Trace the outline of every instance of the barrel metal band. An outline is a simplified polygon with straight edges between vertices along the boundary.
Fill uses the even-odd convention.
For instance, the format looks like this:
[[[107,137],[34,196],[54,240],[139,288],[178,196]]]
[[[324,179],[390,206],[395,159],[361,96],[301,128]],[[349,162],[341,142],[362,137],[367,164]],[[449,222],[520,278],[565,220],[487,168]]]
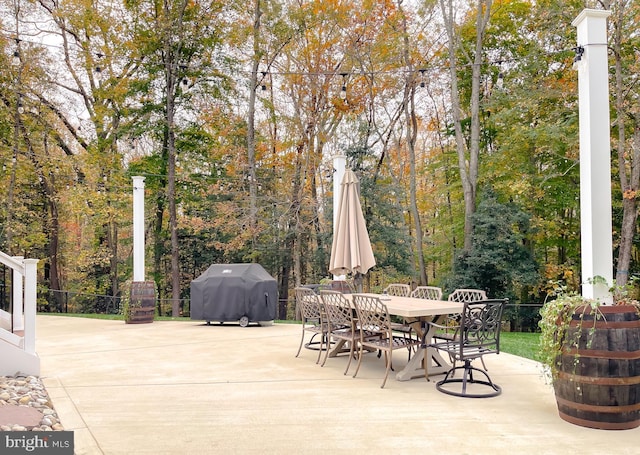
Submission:
[[[604,385],[633,385],[640,384],[640,376],[624,377],[596,377],[576,375],[576,374],[559,371],[558,374],[558,378],[577,383]]]

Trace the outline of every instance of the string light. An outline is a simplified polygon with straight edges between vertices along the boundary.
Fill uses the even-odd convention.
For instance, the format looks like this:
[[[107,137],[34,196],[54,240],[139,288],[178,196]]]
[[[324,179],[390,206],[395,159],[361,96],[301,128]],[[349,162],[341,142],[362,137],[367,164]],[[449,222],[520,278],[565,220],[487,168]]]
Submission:
[[[266,71],[262,71],[261,74],[262,74],[262,78],[261,89],[262,91],[266,91],[267,89],[265,81],[267,74],[267,72]]]
[[[343,84],[341,88],[340,93],[339,95],[342,100],[346,100],[347,96],[346,79],[346,78],[348,74],[346,73],[340,73],[343,79]]]
[[[95,70],[96,73],[101,73],[102,69],[100,65],[98,65],[100,64],[96,65]],[[105,56],[104,55],[100,53],[96,53],[96,56],[100,59],[101,59]]]
[[[354,71],[339,73],[351,76],[371,76],[383,74],[403,74],[419,72],[424,77],[427,69],[411,70],[399,68],[397,69],[362,71]],[[269,75],[316,76],[330,76],[336,73],[333,71],[318,72],[300,71],[262,71],[263,78]],[[580,61],[584,52],[584,45],[568,49],[564,49],[548,52],[548,55],[552,55],[572,51],[576,53],[575,61]],[[55,44],[32,41],[26,41],[14,38],[16,42],[23,41],[35,45],[59,49],[63,49],[63,46]],[[434,70],[443,69],[447,68],[447,64],[439,66],[434,66],[430,67]],[[109,55],[99,52],[95,54],[99,58],[109,57]],[[501,63],[505,60],[498,60],[500,61],[486,62],[489,66]],[[96,72],[101,72],[103,68],[98,65],[95,69]],[[20,56],[19,51],[14,51],[14,59]],[[266,85],[262,84],[261,88],[266,91]],[[250,71],[241,71],[249,75]],[[469,64],[461,66],[471,66],[474,64]],[[512,59],[508,61],[516,61],[516,59]],[[420,85],[422,88],[422,81]]]

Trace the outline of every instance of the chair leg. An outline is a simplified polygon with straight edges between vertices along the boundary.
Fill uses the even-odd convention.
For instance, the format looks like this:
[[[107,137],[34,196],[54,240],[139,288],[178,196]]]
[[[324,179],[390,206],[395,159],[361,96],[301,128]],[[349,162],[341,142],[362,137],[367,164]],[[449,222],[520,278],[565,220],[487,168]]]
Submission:
[[[327,337],[327,345],[325,350],[325,354],[323,360],[321,364],[321,367],[325,367],[324,366],[327,360],[329,354],[331,343],[331,337],[329,334]]]
[[[385,351],[386,369],[384,378],[381,387],[382,389],[385,386],[389,372],[391,368],[392,360],[392,350],[387,351],[389,352]]]
[[[499,385],[495,384],[484,370],[472,366],[470,360],[465,360],[465,365],[455,368],[462,370],[462,378],[454,379],[454,370],[449,370],[446,374],[444,379],[436,383],[436,388],[440,391],[447,394],[456,396],[472,398],[478,398],[493,397],[501,394],[502,389]],[[467,384],[479,385],[488,387],[488,392],[467,393]],[[461,390],[457,391],[443,387],[450,384],[457,384],[461,385]],[[474,371],[483,374],[485,379],[478,379],[474,378]]]
[[[305,329],[304,331],[304,326],[303,324],[302,334],[299,347],[297,352],[295,356],[296,357],[298,357],[301,351],[302,346],[304,341]]]
[[[349,369],[354,355],[355,353],[355,347],[356,343],[355,342],[351,342],[350,345],[349,360],[345,370],[343,374],[346,375],[347,375]]]
[[[326,341],[326,337],[324,333],[321,333],[320,336],[320,342],[318,352],[318,356],[316,362],[316,364],[319,364],[322,352],[323,352],[323,345],[325,345]]]
[[[353,375],[353,378],[355,378],[359,371],[360,366],[364,355],[364,348],[362,344],[361,343],[358,352],[358,363],[355,371]]]

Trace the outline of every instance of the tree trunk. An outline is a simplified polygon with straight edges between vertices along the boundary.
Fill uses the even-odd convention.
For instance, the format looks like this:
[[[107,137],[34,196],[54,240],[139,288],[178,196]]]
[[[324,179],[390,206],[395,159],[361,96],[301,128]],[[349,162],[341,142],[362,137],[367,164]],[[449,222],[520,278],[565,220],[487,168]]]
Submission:
[[[449,42],[449,54],[451,86],[451,101],[459,169],[463,191],[465,210],[464,239],[464,250],[468,251],[472,249],[472,237],[473,233],[472,216],[475,212],[480,146],[479,98],[480,94],[480,82],[484,33],[489,22],[492,0],[479,0],[477,5],[476,26],[476,40],[473,58],[470,62],[472,66],[472,77],[470,107],[470,137],[468,154],[461,123],[463,119],[460,96],[457,79],[457,63],[456,50],[459,45],[459,37],[455,32],[454,6],[452,0],[440,0],[443,14],[444,22]]]
[[[166,76],[167,84],[166,117],[167,123],[168,183],[169,224],[171,243],[171,272],[172,294],[172,317],[178,317],[180,313],[180,280],[179,257],[179,246],[177,228],[176,192],[175,177],[175,161],[176,161],[174,121],[175,107],[174,93],[176,81],[176,76],[174,66],[171,62],[167,62],[167,72]]]
[[[253,56],[248,111],[247,139],[248,159],[249,199],[249,224],[252,240],[254,244],[256,239],[257,209],[257,192],[256,165],[255,142],[255,109],[257,84],[257,75],[261,57],[260,52],[260,31],[261,23],[260,19],[262,14],[260,7],[260,0],[254,0],[253,50]]]
[[[415,253],[417,258],[418,264],[419,281],[420,285],[426,285],[428,280],[424,258],[423,245],[423,231],[417,202],[416,173],[416,158],[415,147],[418,127],[415,109],[415,73],[412,71],[413,67],[409,54],[409,41],[406,20],[403,9],[399,1],[399,9],[402,14],[402,19],[404,42],[403,57],[405,61],[405,66],[409,69],[407,78],[405,85],[403,105],[406,122],[406,139],[407,143],[410,172],[410,179],[409,183],[410,191],[410,208],[414,224],[415,234]]]
[[[633,246],[633,241],[636,231],[636,225],[638,213],[637,197],[640,184],[640,120],[635,116],[631,116],[634,122],[635,140],[631,147],[632,153],[627,157],[626,119],[628,114],[625,105],[625,89],[621,54],[624,36],[623,30],[625,7],[625,2],[619,2],[613,21],[614,27],[613,42],[613,53],[615,61],[615,85],[616,101],[615,106],[618,135],[617,153],[618,159],[618,171],[622,198],[623,218],[621,228],[615,280],[617,286],[623,286],[628,282]]]

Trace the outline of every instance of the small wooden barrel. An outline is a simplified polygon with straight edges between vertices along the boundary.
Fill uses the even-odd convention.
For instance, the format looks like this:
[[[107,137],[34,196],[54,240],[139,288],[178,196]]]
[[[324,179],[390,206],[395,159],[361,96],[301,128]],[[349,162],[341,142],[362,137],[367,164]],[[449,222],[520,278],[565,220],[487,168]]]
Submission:
[[[154,319],[156,298],[155,291],[155,282],[151,281],[146,281],[142,282],[132,282],[131,287],[130,299],[131,303],[129,319],[124,322],[131,324],[152,323]]]
[[[634,306],[599,306],[600,315],[587,308],[580,308],[574,313],[568,338],[579,340],[573,348],[565,349],[561,358],[558,378],[553,382],[560,417],[568,422],[585,427],[601,429],[630,429],[640,426],[640,318]]]

